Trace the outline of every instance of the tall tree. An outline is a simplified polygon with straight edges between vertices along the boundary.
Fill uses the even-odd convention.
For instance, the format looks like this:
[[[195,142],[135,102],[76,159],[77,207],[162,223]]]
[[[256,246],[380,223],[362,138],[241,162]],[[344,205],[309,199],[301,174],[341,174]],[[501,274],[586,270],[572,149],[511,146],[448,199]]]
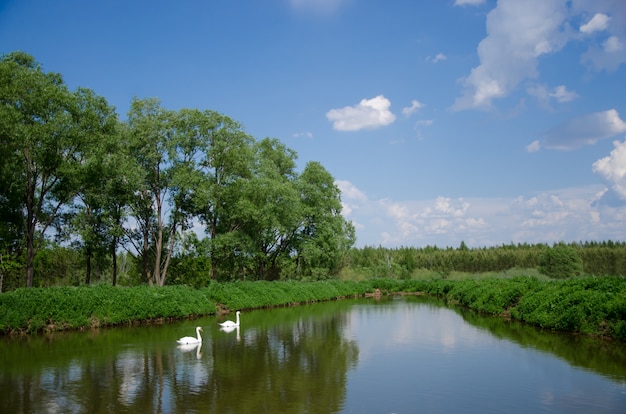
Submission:
[[[302,206],[297,187],[294,185],[296,160],[296,153],[276,139],[265,138],[255,145],[254,177],[245,184],[243,198],[239,203],[242,207],[237,209],[244,222],[248,251],[254,258],[254,271],[259,278],[272,280],[280,277],[281,271],[279,264],[282,257],[289,257],[298,230],[302,225],[303,215]]]
[[[79,235],[86,262],[86,272],[85,283],[90,284],[92,258],[97,252],[101,257],[110,254],[112,262],[112,284],[116,285],[117,271],[117,249],[120,239],[123,235],[123,222],[137,184],[139,171],[137,165],[130,157],[124,124],[117,122],[115,128],[110,128],[116,132],[101,136],[97,143],[93,146],[82,166],[78,180],[79,192],[75,204],[76,213],[73,217],[74,232]]]
[[[216,112],[187,109],[172,111],[162,108],[159,101],[155,99],[134,99],[128,118],[131,146],[131,150],[142,172],[142,179],[134,203],[134,217],[139,225],[140,232],[134,239],[141,256],[145,275],[150,284],[155,283],[160,286],[164,284],[179,233],[188,228],[194,215],[198,214],[198,200],[206,201],[207,186],[203,170],[211,169],[210,146],[214,131],[221,121],[220,117]]]
[[[318,162],[309,162],[300,176],[297,184],[302,198],[304,219],[302,228],[299,233],[297,245],[298,268],[302,275],[317,278],[326,278],[337,272],[342,265],[345,257],[355,242],[355,231],[352,223],[346,220],[341,214],[342,207],[340,198],[341,194],[331,174]]]
[[[149,284],[164,285],[171,252],[166,252],[164,248],[167,238],[175,238],[177,225],[174,214],[171,215],[172,219],[168,226],[167,220],[171,211],[168,202],[171,196],[171,187],[174,139],[173,112],[162,108],[158,99],[133,99],[127,120],[130,132],[131,151],[142,171],[142,181],[133,203],[133,215],[139,228],[132,239],[142,261],[143,272]]]
[[[243,223],[239,214],[242,187],[251,177],[254,139],[244,131],[239,123],[226,116],[205,110],[200,116],[201,122],[197,122],[202,139],[203,153],[195,160],[201,174],[194,192],[194,209],[201,221],[206,227],[206,231],[210,241],[209,249],[211,266],[211,279],[217,279],[219,269],[231,269],[235,266],[236,258],[240,258],[243,254],[240,243],[239,234]]]
[[[126,238],[127,232],[124,225],[129,215],[129,211],[135,199],[135,194],[139,191],[142,180],[142,170],[131,152],[130,132],[125,123],[119,123],[117,138],[107,143],[112,146],[105,151],[107,154],[103,161],[103,167],[106,179],[102,191],[104,198],[105,213],[108,225],[107,232],[109,239],[109,251],[112,261],[112,285],[117,285],[118,265],[117,267],[118,248]]]
[[[73,93],[68,90],[59,74],[44,71],[31,55],[21,52],[14,52],[2,57],[0,64],[0,116],[2,123],[3,155],[6,154],[8,163],[15,167],[11,177],[18,190],[10,194],[20,193],[24,221],[26,286],[32,286],[34,270],[33,264],[36,253],[47,232],[59,219],[63,210],[76,196],[76,173],[80,168],[90,147],[106,129],[109,123],[98,123],[102,116],[107,117],[112,113],[104,101],[85,89],[80,89]]]

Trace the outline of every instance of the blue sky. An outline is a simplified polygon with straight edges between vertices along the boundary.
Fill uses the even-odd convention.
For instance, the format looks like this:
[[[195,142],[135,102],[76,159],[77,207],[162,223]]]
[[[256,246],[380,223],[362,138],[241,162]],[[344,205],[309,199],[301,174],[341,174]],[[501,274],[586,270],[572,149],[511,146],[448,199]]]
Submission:
[[[9,0],[0,2],[0,54],[21,50],[33,55],[46,71],[60,72],[69,88],[88,87],[107,99],[124,119],[133,97],[158,97],[166,109],[194,108],[215,110],[237,120],[256,138],[276,137],[298,153],[299,170],[310,160],[319,161],[335,178],[342,191],[343,214],[356,225],[358,246],[457,246],[463,241],[471,247],[518,243],[551,243],[561,241],[626,240],[626,3],[622,0],[337,0],[83,1]]]

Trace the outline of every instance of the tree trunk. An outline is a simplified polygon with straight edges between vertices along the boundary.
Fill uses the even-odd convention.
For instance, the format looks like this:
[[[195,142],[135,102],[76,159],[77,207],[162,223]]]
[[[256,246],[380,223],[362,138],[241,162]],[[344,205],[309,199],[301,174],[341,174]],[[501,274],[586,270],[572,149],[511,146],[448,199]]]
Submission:
[[[217,231],[216,228],[216,220],[212,218],[211,222],[210,237],[211,238],[210,253],[211,272],[210,276],[211,280],[216,280],[217,276],[217,260],[215,256],[214,247],[214,243]]]
[[[157,214],[157,239],[155,245],[155,255],[153,273],[153,278],[157,286],[162,286],[161,277],[161,258],[163,246],[163,227],[162,208],[162,204],[159,192],[156,192]]]
[[[30,208],[28,210],[27,226],[26,237],[26,261],[25,265],[26,269],[26,287],[33,287],[34,265],[34,259],[36,254],[35,239],[35,224],[33,214]]]
[[[118,237],[114,236],[111,243],[112,266],[112,286],[116,286],[117,278],[117,257],[116,250],[117,242],[117,238]]]
[[[88,285],[90,284],[91,273],[92,267],[92,249],[89,247],[87,247],[86,252],[86,275],[85,284]]]

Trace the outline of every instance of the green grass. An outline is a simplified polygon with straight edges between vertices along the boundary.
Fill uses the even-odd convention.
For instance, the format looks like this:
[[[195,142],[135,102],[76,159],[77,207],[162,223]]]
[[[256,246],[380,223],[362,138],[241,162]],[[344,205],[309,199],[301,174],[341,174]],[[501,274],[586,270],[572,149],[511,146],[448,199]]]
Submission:
[[[532,276],[524,276],[516,271],[508,271],[501,274],[486,275],[454,274],[406,279],[333,280],[310,282],[287,281],[281,282],[253,282],[211,283],[208,287],[197,289],[185,286],[147,287],[112,287],[107,285],[48,288],[23,288],[0,295],[0,333],[24,332],[29,333],[52,330],[77,329],[163,319],[176,319],[214,314],[218,308],[241,310],[331,300],[347,297],[361,296],[378,288],[383,294],[400,293],[420,293],[443,298],[450,303],[466,307],[485,314],[506,316],[543,328],[611,338],[626,341],[626,277],[581,277],[564,280],[553,280]]]

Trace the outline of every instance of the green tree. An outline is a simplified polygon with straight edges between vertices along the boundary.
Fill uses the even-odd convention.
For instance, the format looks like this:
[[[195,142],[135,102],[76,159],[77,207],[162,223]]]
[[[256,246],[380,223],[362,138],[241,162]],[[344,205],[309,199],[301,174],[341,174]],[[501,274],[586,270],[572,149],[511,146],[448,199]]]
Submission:
[[[255,145],[254,177],[245,183],[238,209],[240,221],[245,224],[243,229],[246,249],[253,258],[254,266],[253,270],[260,279],[273,280],[279,278],[281,273],[281,262],[294,250],[297,233],[303,225],[303,206],[295,182],[296,153],[276,139],[265,138]]]
[[[297,247],[298,268],[303,275],[317,278],[327,278],[337,273],[343,264],[345,258],[355,241],[355,233],[353,225],[342,216],[341,194],[331,174],[318,162],[309,162],[297,181],[297,185],[301,199],[302,207],[302,227],[299,229]]]
[[[141,181],[132,204],[133,216],[137,224],[137,229],[130,238],[141,259],[144,276],[150,285],[162,286],[165,281],[172,251],[166,247],[174,243],[178,226],[176,206],[169,204],[173,197],[172,177],[175,153],[175,139],[174,112],[162,108],[158,99],[140,99],[134,98],[127,117],[131,151],[142,172]]]
[[[195,166],[200,173],[197,180],[192,181],[196,184],[191,199],[194,212],[205,226],[209,241],[208,251],[210,259],[211,279],[218,279],[220,271],[224,272],[243,267],[248,256],[242,247],[240,234],[245,218],[246,205],[242,195],[245,187],[252,177],[253,149],[254,139],[244,131],[240,124],[228,117],[212,111],[205,111],[195,113],[196,120],[187,129],[196,125],[198,129],[198,137],[202,153],[195,156]]]
[[[110,110],[104,101],[85,89],[80,89],[73,93],[67,89],[60,74],[45,72],[32,56],[22,52],[14,52],[2,57],[0,65],[0,115],[3,162],[3,180],[10,179],[13,187],[1,196],[11,198],[11,202],[3,203],[10,208],[16,205],[15,196],[20,195],[20,208],[23,213],[23,231],[25,238],[25,250],[26,286],[30,288],[33,284],[35,256],[49,229],[58,224],[67,206],[76,196],[76,174],[84,161],[89,148],[108,127],[109,123],[98,123],[104,113],[110,114]]]
[[[141,187],[142,179],[142,170],[131,152],[130,131],[125,123],[118,123],[117,135],[111,140],[107,141],[106,146],[99,154],[103,155],[102,166],[104,180],[101,190],[101,201],[104,212],[104,219],[107,224],[105,238],[109,244],[109,254],[112,260],[112,273],[111,282],[114,287],[117,283],[118,271],[118,247],[126,240],[130,240],[131,231],[126,229],[124,225],[130,215],[130,209],[135,199],[135,195]]]
[[[583,270],[583,263],[581,257],[573,247],[567,246],[563,242],[552,247],[548,247],[540,254],[539,261],[539,271],[548,276],[554,278],[567,278],[580,275]]]
[[[91,116],[81,118],[82,129],[93,135],[91,139],[96,138],[84,154],[83,162],[77,172],[75,182],[77,194],[74,205],[74,213],[72,217],[72,231],[80,235],[81,245],[86,260],[85,283],[90,284],[92,272],[92,260],[95,255],[104,256],[111,241],[111,222],[106,203],[108,192],[112,182],[117,180],[117,175],[125,173],[118,163],[110,163],[111,159],[119,160],[120,156],[118,124],[117,116],[104,99],[96,96],[90,90],[80,89],[78,94],[82,99],[83,111]]]

